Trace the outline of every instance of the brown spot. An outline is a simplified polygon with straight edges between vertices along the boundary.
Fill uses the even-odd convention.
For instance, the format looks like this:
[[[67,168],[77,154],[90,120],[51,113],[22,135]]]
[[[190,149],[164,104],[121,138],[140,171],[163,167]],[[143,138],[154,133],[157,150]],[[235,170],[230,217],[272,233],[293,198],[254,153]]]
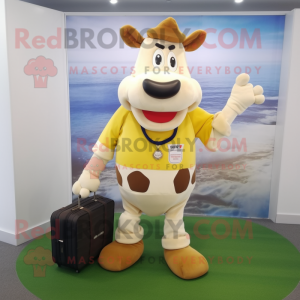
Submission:
[[[121,186],[122,186],[122,177],[117,166],[114,168],[116,168],[116,172],[118,184]]]
[[[135,171],[128,175],[127,179],[131,190],[136,192],[145,193],[148,189],[150,184],[150,180],[142,173],[139,171]]]
[[[177,194],[184,192],[187,188],[189,184],[190,178],[190,173],[188,169],[183,169],[179,170],[174,180],[174,184],[175,190]]]
[[[196,180],[196,171],[195,173],[196,169],[195,169],[192,176],[191,183],[194,184]]]

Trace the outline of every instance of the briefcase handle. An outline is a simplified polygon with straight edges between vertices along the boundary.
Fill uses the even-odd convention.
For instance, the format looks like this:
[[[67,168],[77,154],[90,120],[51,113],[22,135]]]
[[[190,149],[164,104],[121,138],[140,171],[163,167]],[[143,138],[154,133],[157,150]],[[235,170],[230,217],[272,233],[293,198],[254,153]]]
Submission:
[[[82,209],[80,202],[81,197],[82,196],[78,195],[78,206],[73,209],[73,210],[78,209]],[[96,193],[94,192],[93,191],[94,195],[94,201],[98,201],[96,199]]]

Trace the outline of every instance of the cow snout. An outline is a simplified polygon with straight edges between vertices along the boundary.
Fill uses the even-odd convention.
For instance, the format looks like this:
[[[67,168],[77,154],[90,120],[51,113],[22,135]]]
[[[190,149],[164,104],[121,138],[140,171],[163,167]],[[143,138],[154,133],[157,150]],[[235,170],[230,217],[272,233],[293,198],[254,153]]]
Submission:
[[[181,82],[179,80],[175,80],[167,82],[159,82],[153,81],[149,79],[145,79],[143,82],[143,88],[146,93],[150,96],[154,98],[161,99],[166,99],[175,96],[179,91],[181,86]]]

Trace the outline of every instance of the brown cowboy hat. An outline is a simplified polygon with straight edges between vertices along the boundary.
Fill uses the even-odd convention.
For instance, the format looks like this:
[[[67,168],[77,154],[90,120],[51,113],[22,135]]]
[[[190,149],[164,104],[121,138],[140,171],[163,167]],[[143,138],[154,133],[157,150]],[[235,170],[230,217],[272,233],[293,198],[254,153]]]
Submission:
[[[186,51],[194,51],[200,47],[204,43],[206,36],[206,32],[203,30],[197,30],[195,31],[187,37],[181,32],[175,19],[170,17],[160,23],[157,27],[149,29],[147,32],[147,36],[150,38],[163,40],[175,43],[182,43]],[[135,28],[130,25],[125,25],[120,29],[120,33],[121,37],[126,44],[131,47],[139,48],[141,45],[144,39],[139,32]]]

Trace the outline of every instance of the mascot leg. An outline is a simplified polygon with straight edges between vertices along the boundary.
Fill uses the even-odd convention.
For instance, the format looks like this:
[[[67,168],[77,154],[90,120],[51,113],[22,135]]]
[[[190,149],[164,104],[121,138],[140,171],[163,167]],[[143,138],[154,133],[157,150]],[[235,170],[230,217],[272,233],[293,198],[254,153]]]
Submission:
[[[125,211],[120,215],[118,227],[115,233],[115,241],[103,248],[100,254],[98,261],[101,267],[107,270],[112,271],[121,271],[133,265],[140,258],[142,254],[144,249],[144,245],[142,240],[144,232],[142,227],[139,225],[140,221],[141,211],[137,208],[123,199],[123,204]]]
[[[207,261],[204,256],[190,246],[190,236],[185,232],[183,218],[184,207],[185,207],[187,200],[169,209],[165,215],[164,236],[162,240],[162,244],[164,249],[164,257],[169,267],[174,274],[183,279],[192,279],[197,278],[207,273],[209,268]]]

